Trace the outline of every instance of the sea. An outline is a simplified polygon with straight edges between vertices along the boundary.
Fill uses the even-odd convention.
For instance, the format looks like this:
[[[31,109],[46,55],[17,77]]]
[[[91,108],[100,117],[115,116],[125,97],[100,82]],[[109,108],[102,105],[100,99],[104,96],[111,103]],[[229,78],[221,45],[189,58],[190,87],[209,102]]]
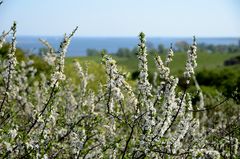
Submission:
[[[137,37],[73,37],[68,49],[67,56],[71,57],[78,56],[85,56],[88,49],[94,49],[99,50],[106,49],[110,53],[115,53],[120,48],[125,48],[132,49],[138,45],[139,41]],[[44,48],[44,46],[39,40],[39,38],[46,40],[57,50],[59,47],[60,43],[63,39],[63,37],[53,36],[17,36],[17,46],[23,50],[28,53],[39,53],[39,49]],[[164,45],[164,47],[168,48],[172,42],[173,46],[175,43],[180,41],[184,41],[191,44],[193,38],[167,37],[150,37],[146,39],[147,43],[151,43],[151,47],[152,46],[156,48],[160,44]],[[201,43],[217,45],[231,45],[229,44],[239,45],[239,38],[197,38],[197,43]]]

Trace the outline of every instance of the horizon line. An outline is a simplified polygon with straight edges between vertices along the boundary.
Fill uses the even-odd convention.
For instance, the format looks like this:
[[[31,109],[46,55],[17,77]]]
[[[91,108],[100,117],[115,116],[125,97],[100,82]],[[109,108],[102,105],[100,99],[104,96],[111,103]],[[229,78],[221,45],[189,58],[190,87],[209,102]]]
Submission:
[[[87,36],[75,35],[77,36],[73,36],[73,38],[138,38],[138,36]],[[193,36],[146,36],[146,38],[193,38],[194,34]],[[20,34],[22,35],[17,35],[17,37],[25,37],[23,36],[28,37],[62,37],[65,35],[28,35]],[[240,36],[195,36],[198,38],[231,38],[240,39]]]

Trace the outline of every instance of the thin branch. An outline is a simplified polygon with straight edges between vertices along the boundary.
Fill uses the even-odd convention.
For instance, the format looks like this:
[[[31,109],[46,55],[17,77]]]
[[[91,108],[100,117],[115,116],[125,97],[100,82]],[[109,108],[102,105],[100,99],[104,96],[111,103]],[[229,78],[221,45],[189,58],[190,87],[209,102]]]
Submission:
[[[122,159],[124,159],[124,157],[126,154],[130,140],[131,140],[133,135],[135,124],[132,128],[131,126],[131,131],[129,136],[126,142],[126,144],[123,152]]]
[[[80,125],[78,124],[84,119],[86,119],[84,118],[88,116],[83,116],[83,117],[79,119],[76,123],[72,124],[72,125],[68,131],[67,130],[66,134],[59,138],[58,142],[60,142],[64,140],[69,134],[70,136],[71,131],[72,132],[76,125]]]
[[[172,126],[176,120],[180,111],[182,107],[183,102],[187,89],[187,87],[185,87],[181,100],[180,104],[179,105],[178,109],[175,115],[174,115],[170,124],[166,130],[163,134],[164,134],[165,136],[168,131]]]
[[[38,120],[40,116],[44,113],[46,109],[53,97],[55,93],[55,90],[58,80],[54,83],[54,85],[51,90],[50,96],[45,105],[44,106],[44,107],[41,111],[39,115],[37,115],[36,119],[34,121],[27,132],[28,135],[30,132],[37,123]]]
[[[16,24],[14,21],[13,25],[9,31],[9,32],[8,32],[4,34],[3,35],[3,36],[7,36],[8,35],[10,31],[13,31],[12,36],[12,38],[10,50],[8,54],[11,54],[9,53],[13,54],[13,57],[8,55],[8,63],[9,63],[7,68],[8,72],[6,87],[5,93],[0,106],[0,113],[2,110],[3,106],[7,99],[8,93],[10,86],[10,82],[12,74],[12,70],[13,72],[12,68],[13,62],[12,63],[11,58],[13,58],[15,54],[16,50],[15,51],[16,43]]]
[[[201,112],[211,110],[216,108],[229,100],[231,98],[225,98],[224,100],[217,104],[211,107],[205,109],[193,110],[188,110],[188,112]]]
[[[157,150],[159,149],[155,149],[151,151],[156,152],[160,154],[164,154],[172,156],[181,156],[189,154],[191,152],[185,152],[181,153],[177,154],[179,153],[174,153],[165,151]]]

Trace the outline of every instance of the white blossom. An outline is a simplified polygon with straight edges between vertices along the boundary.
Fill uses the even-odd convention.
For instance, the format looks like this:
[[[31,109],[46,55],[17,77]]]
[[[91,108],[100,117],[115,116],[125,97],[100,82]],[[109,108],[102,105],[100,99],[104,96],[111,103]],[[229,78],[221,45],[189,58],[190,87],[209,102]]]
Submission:
[[[196,41],[195,36],[193,39],[193,43],[190,47],[188,51],[188,55],[186,64],[185,69],[184,76],[186,79],[187,81],[186,82],[188,85],[190,81],[189,81],[192,76],[194,73],[194,69],[197,65],[196,59],[197,57],[196,50],[197,52]]]
[[[0,149],[0,156],[5,154],[7,158],[31,157],[36,158],[99,158],[166,158],[220,158],[220,155],[230,157],[229,149],[225,148],[231,144],[233,157],[239,157],[239,144],[237,138],[225,136],[219,141],[211,141],[207,133],[216,135],[221,127],[208,131],[204,128],[200,130],[200,118],[193,112],[196,106],[188,90],[182,91],[179,85],[179,79],[171,74],[169,65],[173,57],[172,45],[164,63],[159,55],[155,59],[160,81],[155,77],[155,82],[152,86],[149,81],[147,52],[145,35],[140,33],[140,42],[138,46],[139,72],[139,78],[137,82],[130,85],[124,73],[117,68],[117,63],[111,56],[104,54],[102,59],[105,66],[107,77],[106,83],[100,84],[97,90],[91,89],[87,82],[93,78],[88,73],[87,68],[81,66],[79,62],[75,61],[76,73],[79,79],[79,83],[75,84],[72,79],[64,74],[65,61],[65,53],[75,29],[71,35],[65,36],[57,53],[46,41],[42,42],[49,48],[48,53],[53,55],[53,59],[46,59],[52,68],[50,77],[42,72],[37,77],[32,61],[17,63],[15,56],[16,39],[13,38],[8,56],[5,62],[1,62],[0,68],[3,82],[10,80],[9,88],[6,92],[5,85],[0,85],[0,91],[5,93],[0,93],[1,102],[6,93],[6,103],[2,103],[5,108],[1,110]],[[195,41],[190,48],[186,65],[185,77],[188,81],[193,76],[196,65],[196,45]],[[13,25],[11,29],[15,38],[16,29]],[[223,123],[225,129],[227,123]]]
[[[13,149],[12,145],[10,145],[12,144],[8,142],[4,142],[4,143],[6,147],[7,152],[8,151],[12,151]]]
[[[168,66],[169,64],[173,59],[172,59],[174,55],[173,48],[172,47],[172,43],[171,46],[168,52],[165,62],[165,66]]]
[[[17,135],[17,130],[15,129],[11,130],[10,129],[10,134],[12,139],[14,139]]]

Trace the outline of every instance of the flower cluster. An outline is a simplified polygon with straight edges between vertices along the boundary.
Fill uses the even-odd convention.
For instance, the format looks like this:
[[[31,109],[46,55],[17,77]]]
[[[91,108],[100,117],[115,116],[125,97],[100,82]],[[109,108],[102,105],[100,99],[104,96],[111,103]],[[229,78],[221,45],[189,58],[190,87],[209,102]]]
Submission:
[[[147,50],[145,42],[146,42],[145,35],[142,31],[139,35],[140,43],[138,45],[138,55],[139,63],[138,67],[140,72],[139,77],[138,83],[138,87],[140,94],[141,94],[145,97],[150,97],[151,95],[151,91],[152,87],[148,80],[148,71],[147,54]]]
[[[188,55],[186,64],[185,69],[184,76],[186,79],[186,83],[189,84],[190,80],[190,79],[194,73],[194,70],[197,66],[196,60],[197,56],[196,52],[197,50],[196,44],[197,45],[195,37],[193,39],[193,43],[190,47],[188,51]]]
[[[192,156],[196,158],[207,158],[216,159],[220,159],[220,153],[218,151],[212,150],[202,149],[198,149],[200,150],[193,151],[193,152]]]
[[[136,88],[129,84],[123,73],[118,68],[116,62],[112,57],[104,53],[102,59],[105,69],[107,78],[106,83],[100,84],[97,90],[91,89],[88,85],[89,80],[93,80],[92,75],[76,60],[74,64],[78,80],[77,84],[64,74],[65,56],[70,41],[76,29],[68,36],[65,35],[57,53],[48,42],[41,40],[48,49],[47,53],[43,55],[43,60],[47,61],[52,71],[50,76],[36,70],[33,66],[33,61],[21,61],[17,62],[15,54],[16,50],[16,26],[15,22],[9,33],[14,33],[7,57],[1,60],[0,71],[1,71],[0,84],[0,158],[98,158],[189,158],[233,158],[239,158],[239,139],[232,131],[235,127],[235,122],[220,128],[221,124],[210,130],[203,123],[201,128],[200,122],[203,122],[200,115],[195,114],[204,109],[193,102],[192,97],[187,88],[178,87],[179,79],[171,74],[169,65],[174,55],[172,45],[168,52],[165,62],[163,62],[160,56],[156,56],[155,61],[157,69],[155,84],[151,85],[149,81],[146,41],[144,33],[140,33],[139,37],[140,43],[138,44],[139,74]],[[188,57],[184,74],[188,84],[193,76],[195,83],[194,70],[196,63],[196,43],[195,38],[193,44],[188,52]],[[211,140],[220,133],[224,134],[219,140]],[[0,43],[4,41],[8,33],[3,33]],[[220,132],[221,128],[229,129],[229,132]],[[234,117],[233,121],[240,121]]]
[[[59,56],[57,60],[56,70],[54,72],[51,76],[51,87],[58,87],[59,80],[60,81],[61,81],[65,80],[66,76],[65,78],[64,71],[64,61],[65,55],[67,51],[68,46],[72,37],[76,31],[78,27],[77,26],[69,36],[65,35],[64,34],[64,38],[61,44],[60,45],[59,51],[58,51],[60,55]],[[49,47],[49,52],[52,52],[52,47]]]
[[[57,56],[56,55],[54,48],[45,40],[41,39],[39,39],[40,42],[47,47],[47,52],[45,52],[45,54],[43,56],[43,60],[45,61],[50,65],[54,66],[56,61]]]
[[[174,55],[172,43],[171,45],[166,58],[165,65],[168,66],[169,64],[173,59],[172,59]]]

